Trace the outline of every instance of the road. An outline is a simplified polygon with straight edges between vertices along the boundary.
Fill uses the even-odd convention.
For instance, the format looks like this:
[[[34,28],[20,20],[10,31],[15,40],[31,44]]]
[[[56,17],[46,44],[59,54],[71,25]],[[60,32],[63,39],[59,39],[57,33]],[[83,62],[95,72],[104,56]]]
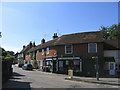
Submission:
[[[14,65],[13,68],[13,72],[14,72],[12,77],[7,83],[3,85],[3,88],[118,88],[118,86],[109,85],[99,84],[92,83],[80,82],[72,81],[68,80],[64,80],[66,79],[64,78],[69,76],[61,74],[49,73],[43,72],[36,70],[31,71],[23,70]]]

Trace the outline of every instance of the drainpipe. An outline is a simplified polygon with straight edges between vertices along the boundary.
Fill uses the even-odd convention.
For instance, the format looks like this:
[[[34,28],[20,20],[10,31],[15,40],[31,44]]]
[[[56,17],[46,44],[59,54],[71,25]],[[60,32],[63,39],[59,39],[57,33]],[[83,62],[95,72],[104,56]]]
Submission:
[[[52,63],[51,61],[52,65],[52,74],[53,72],[53,56],[52,59]]]

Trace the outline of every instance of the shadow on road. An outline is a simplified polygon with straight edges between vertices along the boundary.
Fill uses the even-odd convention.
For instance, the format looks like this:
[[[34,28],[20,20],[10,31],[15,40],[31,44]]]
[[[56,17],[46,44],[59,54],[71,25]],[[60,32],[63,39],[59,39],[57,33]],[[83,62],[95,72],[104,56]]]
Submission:
[[[13,77],[16,76],[26,76],[21,74],[15,72],[14,71],[12,75]]]
[[[15,89],[15,90],[18,89],[22,89],[23,90],[23,89],[27,90],[31,90],[30,83],[32,82],[24,82],[22,81],[22,77],[24,77],[26,76],[15,72],[13,72],[12,77],[9,79],[11,80],[9,80],[4,84],[2,86],[2,90],[7,90],[12,89],[10,90]]]

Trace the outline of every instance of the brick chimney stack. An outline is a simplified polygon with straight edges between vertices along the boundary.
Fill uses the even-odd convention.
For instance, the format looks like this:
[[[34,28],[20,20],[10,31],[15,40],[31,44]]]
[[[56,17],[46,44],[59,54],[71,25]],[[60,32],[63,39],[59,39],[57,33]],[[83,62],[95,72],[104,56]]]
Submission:
[[[54,33],[53,39],[58,38],[57,33]]]
[[[45,39],[44,38],[41,40],[41,44],[45,43]]]
[[[34,48],[36,46],[34,41],[33,46]]]
[[[25,47],[25,45],[23,45],[23,50]]]
[[[32,48],[32,42],[30,40],[29,47]]]

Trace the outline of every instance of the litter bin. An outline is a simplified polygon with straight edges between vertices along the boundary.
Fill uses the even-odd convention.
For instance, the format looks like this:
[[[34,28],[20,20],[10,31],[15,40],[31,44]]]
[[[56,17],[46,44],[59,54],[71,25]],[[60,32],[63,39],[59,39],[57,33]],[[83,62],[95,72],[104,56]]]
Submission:
[[[68,70],[68,75],[69,77],[68,78],[72,79],[73,77],[73,70]]]

